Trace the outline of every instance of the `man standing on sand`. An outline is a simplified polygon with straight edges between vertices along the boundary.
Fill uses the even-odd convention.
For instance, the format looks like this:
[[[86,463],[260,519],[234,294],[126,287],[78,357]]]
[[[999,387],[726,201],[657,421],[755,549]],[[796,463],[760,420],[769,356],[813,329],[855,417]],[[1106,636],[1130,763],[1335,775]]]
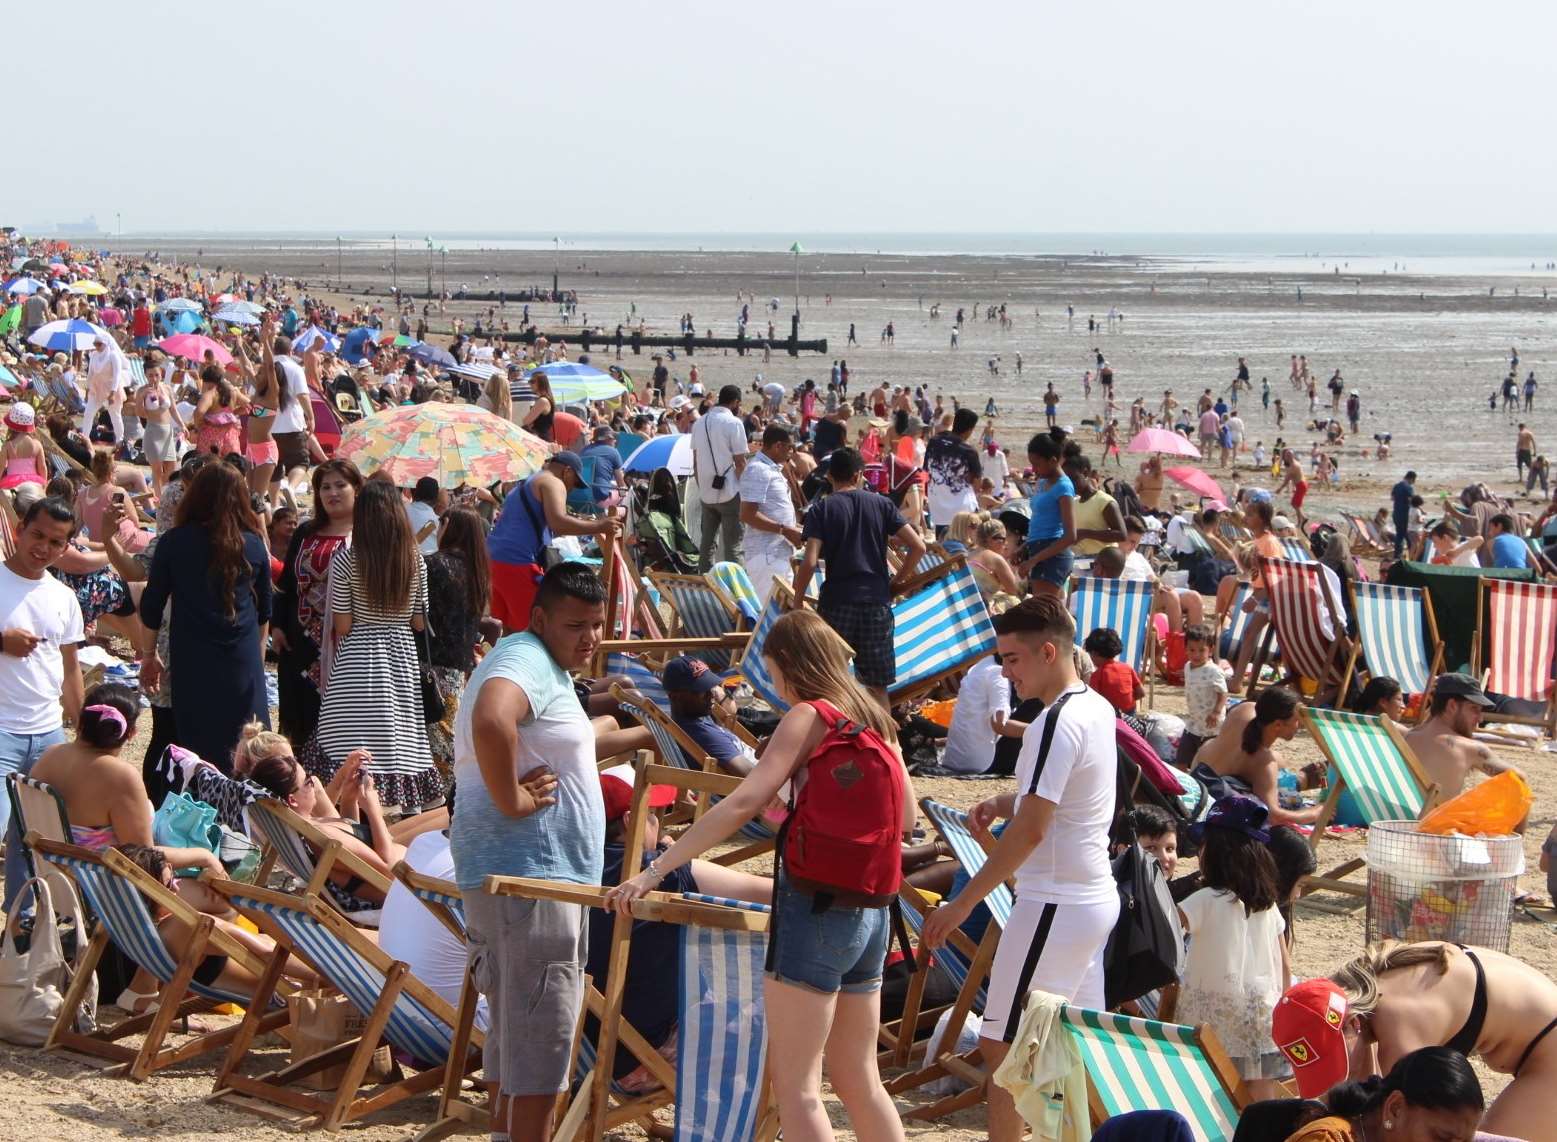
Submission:
[[[1518,477],[1522,482],[1525,477],[1525,472],[1532,462],[1536,452],[1536,441],[1533,433],[1525,423],[1519,423],[1518,428],[1518,434],[1516,442],[1516,466],[1518,473]]]
[[[746,466],[739,483],[741,521],[745,527],[744,546],[745,564],[760,605],[766,605],[774,578],[788,579],[791,575],[795,550],[802,543],[786,468],[794,452],[793,436],[788,427],[771,423],[763,431],[761,449]]]
[[[1153,452],[1139,467],[1135,488],[1138,497],[1145,508],[1154,512],[1158,509],[1164,485],[1164,481],[1161,456]]]
[[[1414,483],[1416,476],[1415,470],[1408,470],[1402,480],[1394,485],[1391,492],[1392,508],[1392,520],[1395,533],[1393,557],[1396,561],[1401,559],[1409,538],[1409,533],[1412,511],[1412,501],[1415,495]]]
[[[1473,769],[1491,777],[1516,768],[1497,758],[1486,744],[1473,739],[1483,711],[1495,705],[1474,678],[1461,672],[1440,675],[1432,687],[1428,719],[1408,732],[1405,737],[1430,781],[1437,786],[1440,801],[1456,796],[1464,790],[1467,777]]]
[[[929,474],[927,499],[929,518],[938,539],[944,538],[947,528],[959,512],[978,512],[977,483],[983,474],[980,458],[969,441],[978,424],[978,414],[969,408],[959,408],[954,415],[951,431],[935,435],[926,448],[925,467]]]
[[[744,427],[737,415],[742,395],[739,386],[727,384],[718,391],[718,405],[698,421],[691,434],[695,477],[698,485],[702,516],[699,568],[706,573],[712,566],[715,543],[719,542],[723,561],[740,562],[741,543],[739,482],[747,464],[748,443]]]
[[[1173,421],[1173,410],[1179,407],[1179,403],[1173,397],[1173,393],[1171,389],[1165,391],[1159,407],[1159,423],[1162,427],[1171,430]]]

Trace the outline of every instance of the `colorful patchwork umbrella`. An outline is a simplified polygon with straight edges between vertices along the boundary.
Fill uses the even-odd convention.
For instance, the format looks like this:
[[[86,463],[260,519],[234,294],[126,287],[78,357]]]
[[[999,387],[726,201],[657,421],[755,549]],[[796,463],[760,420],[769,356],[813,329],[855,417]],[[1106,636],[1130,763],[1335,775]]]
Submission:
[[[480,486],[523,479],[539,469],[552,449],[546,443],[503,418],[470,405],[433,402],[394,408],[365,418],[346,428],[334,456],[353,460],[365,476],[384,469],[399,487],[412,487],[422,476],[435,476],[443,487],[450,488],[464,484]]]

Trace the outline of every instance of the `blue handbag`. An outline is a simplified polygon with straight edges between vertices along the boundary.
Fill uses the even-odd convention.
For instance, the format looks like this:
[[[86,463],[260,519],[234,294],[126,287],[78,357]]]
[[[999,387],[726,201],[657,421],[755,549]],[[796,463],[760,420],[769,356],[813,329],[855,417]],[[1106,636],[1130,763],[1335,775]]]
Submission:
[[[219,854],[223,833],[217,821],[217,811],[206,803],[194,800],[182,793],[169,791],[153,817],[154,843],[171,847],[202,848]]]

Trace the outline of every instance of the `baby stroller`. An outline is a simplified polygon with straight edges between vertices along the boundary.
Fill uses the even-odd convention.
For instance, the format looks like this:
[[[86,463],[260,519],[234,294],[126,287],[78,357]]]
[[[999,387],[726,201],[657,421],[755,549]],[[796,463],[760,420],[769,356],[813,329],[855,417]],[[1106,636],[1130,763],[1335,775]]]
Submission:
[[[629,526],[639,548],[643,570],[658,570],[684,574],[695,573],[699,560],[698,549],[685,528],[680,492],[676,478],[663,466],[652,474],[647,485],[639,485],[633,489],[629,504]]]

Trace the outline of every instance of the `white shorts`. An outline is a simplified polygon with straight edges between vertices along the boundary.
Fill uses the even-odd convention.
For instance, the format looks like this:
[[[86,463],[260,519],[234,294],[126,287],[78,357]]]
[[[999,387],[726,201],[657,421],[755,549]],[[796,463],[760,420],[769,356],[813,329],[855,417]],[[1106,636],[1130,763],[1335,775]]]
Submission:
[[[1098,903],[1056,903],[1025,899],[1016,900],[1010,922],[1002,933],[992,967],[981,1034],[985,1038],[1009,1043],[1013,1040],[1024,1011],[1028,992],[1039,990],[1059,995],[1089,1010],[1105,1009],[1103,952],[1119,913],[1118,897]]]

